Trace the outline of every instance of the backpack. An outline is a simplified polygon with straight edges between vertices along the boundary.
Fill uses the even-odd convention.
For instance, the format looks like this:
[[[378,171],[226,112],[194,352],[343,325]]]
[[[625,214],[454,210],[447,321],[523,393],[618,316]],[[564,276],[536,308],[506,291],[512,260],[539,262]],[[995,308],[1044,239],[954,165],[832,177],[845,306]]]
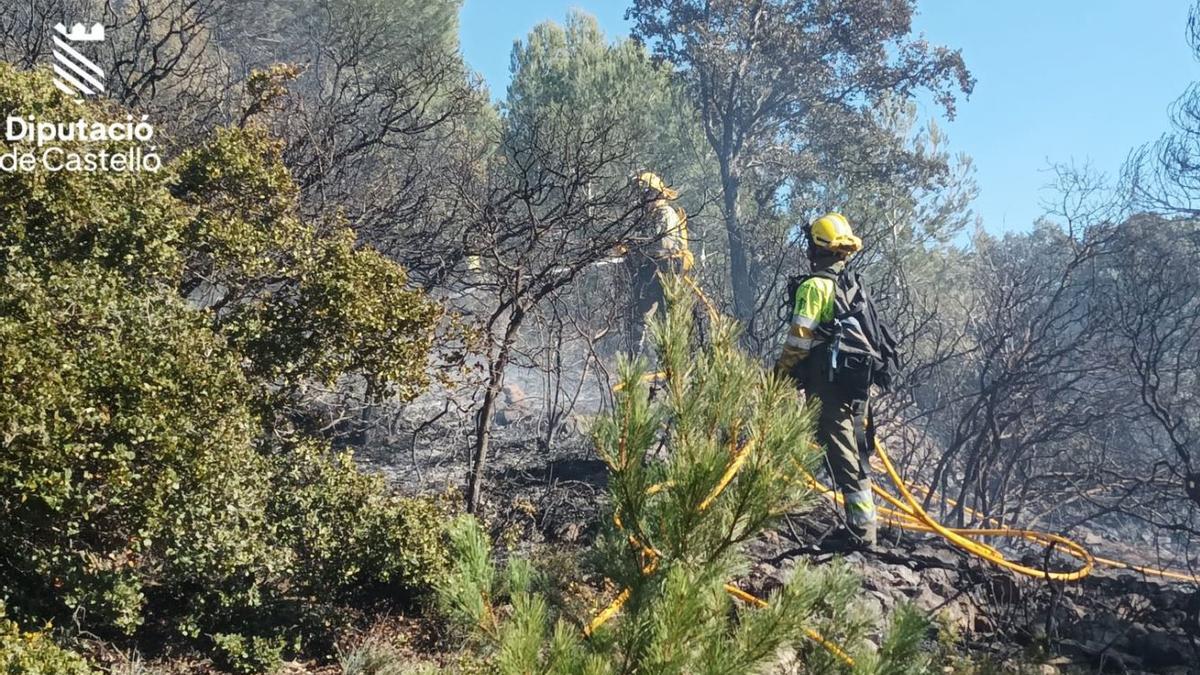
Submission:
[[[821,341],[808,358],[818,358],[827,377],[845,388],[850,399],[867,399],[871,385],[875,385],[886,391],[891,390],[892,380],[900,368],[899,343],[886,323],[881,320],[865,286],[857,272],[847,270],[839,274],[827,271],[809,275],[790,277],[788,287],[789,311],[793,307],[799,287],[805,280],[815,277],[829,279],[835,286],[835,306],[833,319],[817,326],[814,333]]]

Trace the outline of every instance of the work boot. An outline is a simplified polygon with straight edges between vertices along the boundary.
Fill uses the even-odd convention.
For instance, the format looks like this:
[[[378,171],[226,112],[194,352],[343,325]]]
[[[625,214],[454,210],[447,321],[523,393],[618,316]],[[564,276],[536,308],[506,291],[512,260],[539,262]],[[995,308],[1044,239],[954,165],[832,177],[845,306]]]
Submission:
[[[875,525],[872,523],[862,528],[856,528],[840,527],[819,542],[818,547],[822,552],[843,552],[862,551],[871,552],[877,550],[877,533]]]
[[[860,528],[855,528],[855,532],[856,536],[866,543],[867,547],[873,549],[878,546],[877,521],[873,520]]]

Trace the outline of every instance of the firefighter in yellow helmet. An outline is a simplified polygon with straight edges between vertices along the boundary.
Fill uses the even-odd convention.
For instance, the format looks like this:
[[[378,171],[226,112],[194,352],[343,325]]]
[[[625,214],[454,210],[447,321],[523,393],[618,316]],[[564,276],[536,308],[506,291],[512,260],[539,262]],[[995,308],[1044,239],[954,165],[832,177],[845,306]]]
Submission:
[[[843,494],[848,526],[830,537],[829,543],[836,546],[873,547],[876,543],[877,519],[869,475],[869,448],[860,448],[856,424],[862,424],[868,402],[861,392],[852,392],[830,376],[828,350],[822,350],[824,340],[820,327],[834,320],[836,287],[850,257],[862,249],[862,241],[853,232],[848,220],[839,213],[829,213],[815,220],[805,229],[808,258],[813,272],[799,283],[794,295],[791,322],[785,344],[775,366],[776,373],[791,377],[806,394],[818,399],[821,406],[817,430],[817,440],[825,449],[829,469],[836,487]]]
[[[646,245],[637,247],[627,253],[626,263],[631,282],[631,302],[627,317],[627,334],[629,350],[635,354],[640,353],[644,346],[646,326],[664,300],[661,276],[668,273],[685,273],[693,267],[693,257],[689,249],[686,213],[671,203],[680,196],[658,176],[650,171],[636,175],[635,184],[638,190],[638,197],[645,206],[646,212],[643,216],[647,225],[643,238]]]

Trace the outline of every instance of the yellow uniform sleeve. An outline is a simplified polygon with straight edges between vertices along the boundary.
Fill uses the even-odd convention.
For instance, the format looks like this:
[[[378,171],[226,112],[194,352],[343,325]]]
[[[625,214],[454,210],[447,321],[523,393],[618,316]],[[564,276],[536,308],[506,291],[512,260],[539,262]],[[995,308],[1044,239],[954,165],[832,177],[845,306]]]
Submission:
[[[656,206],[657,215],[658,257],[668,257],[679,254],[687,248],[686,237],[682,220],[678,212],[667,203],[663,202]]]
[[[803,282],[797,290],[791,324],[780,356],[776,362],[775,368],[777,372],[789,372],[799,363],[807,358],[815,343],[814,333],[817,326],[833,318],[834,306],[834,284],[831,280],[819,277],[810,277]]]

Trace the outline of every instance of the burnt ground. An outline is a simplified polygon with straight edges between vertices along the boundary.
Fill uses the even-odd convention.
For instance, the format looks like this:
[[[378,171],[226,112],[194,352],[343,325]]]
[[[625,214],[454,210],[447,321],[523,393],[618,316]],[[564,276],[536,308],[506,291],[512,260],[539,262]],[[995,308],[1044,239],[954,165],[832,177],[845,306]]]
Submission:
[[[1192,584],[1167,582],[1125,571],[1101,569],[1079,582],[1061,583],[1022,577],[961,552],[936,536],[884,529],[882,551],[839,556],[862,576],[865,600],[885,613],[901,602],[911,602],[936,616],[939,624],[973,655],[1001,665],[1027,661],[1041,664],[1041,672],[1200,673],[1200,592]],[[509,549],[564,551],[581,550],[595,536],[605,499],[606,469],[583,438],[576,437],[548,449],[536,439],[533,425],[514,423],[498,428],[487,473],[485,520],[499,541]],[[359,455],[366,465],[381,470],[405,492],[462,491],[467,464],[468,431],[461,426],[429,425],[414,437],[411,428]],[[836,555],[819,552],[818,542],[837,522],[832,507],[823,504],[812,512],[795,517],[751,545],[752,570],[740,583],[748,589],[766,592],[783,582],[797,564],[828,565]],[[1047,558],[1046,551],[1008,549],[1008,555],[1036,567]],[[1075,565],[1072,559],[1051,560],[1065,569]]]

